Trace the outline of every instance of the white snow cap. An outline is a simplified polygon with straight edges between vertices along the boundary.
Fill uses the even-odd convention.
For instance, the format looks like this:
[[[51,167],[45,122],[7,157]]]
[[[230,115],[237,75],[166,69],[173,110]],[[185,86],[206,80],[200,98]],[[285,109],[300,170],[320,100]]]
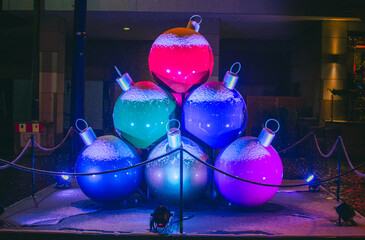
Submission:
[[[229,145],[224,151],[220,158],[221,160],[226,161],[236,161],[239,156],[241,161],[252,161],[253,159],[257,159],[264,158],[270,156],[270,153],[258,142],[257,138],[251,137],[241,137],[236,140]]]
[[[98,139],[94,141],[92,145],[89,146],[84,150],[83,155],[91,159],[100,161],[101,160],[106,161],[111,160],[115,160],[115,158],[131,158],[135,157],[131,150],[129,148],[123,141],[116,137],[111,135],[108,135],[100,137]]]
[[[183,47],[184,46],[204,46],[209,45],[208,41],[201,35],[197,33],[195,34],[180,36],[169,31],[168,33],[165,33],[159,36],[155,41],[152,46],[152,47],[161,46],[166,47],[179,46]]]
[[[207,102],[222,101],[220,102],[228,101],[232,101],[236,103],[242,101],[242,98],[240,94],[235,95],[233,92],[237,90],[230,90],[226,88],[223,84],[220,83],[212,84],[216,82],[209,82],[202,85],[193,91],[186,101],[191,102]]]
[[[169,98],[167,94],[160,88],[156,85],[152,86],[148,89],[138,87],[139,85],[137,82],[135,85],[131,87],[128,91],[124,92],[125,93],[121,95],[121,100],[128,101],[135,101],[140,102],[158,100],[158,101],[162,101]]]

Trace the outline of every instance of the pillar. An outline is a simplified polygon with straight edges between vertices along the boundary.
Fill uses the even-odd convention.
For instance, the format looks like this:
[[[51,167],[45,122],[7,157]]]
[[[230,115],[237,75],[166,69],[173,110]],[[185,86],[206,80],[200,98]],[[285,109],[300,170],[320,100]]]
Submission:
[[[337,90],[346,89],[346,79],[347,75],[346,70],[347,44],[347,22],[341,21],[322,21],[322,45],[321,68],[321,87],[322,91],[321,95],[320,114],[320,118],[321,122],[331,119],[331,113],[332,95],[329,89],[335,89]],[[333,120],[346,120],[347,112],[346,102],[347,100],[345,96],[333,95]]]
[[[39,121],[45,123],[49,141],[46,141],[48,145],[54,145],[54,136],[58,135],[62,136],[63,132],[63,113],[65,70],[65,35],[66,25],[65,20],[57,16],[46,16],[41,18],[40,37],[40,68],[39,97],[40,101],[39,104]]]

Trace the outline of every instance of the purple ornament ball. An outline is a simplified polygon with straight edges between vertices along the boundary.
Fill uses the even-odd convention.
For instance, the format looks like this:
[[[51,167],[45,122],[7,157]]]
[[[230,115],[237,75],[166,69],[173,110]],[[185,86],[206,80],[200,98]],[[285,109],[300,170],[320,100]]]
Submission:
[[[270,144],[268,147],[264,147],[255,137],[243,137],[234,141],[221,152],[215,163],[215,167],[235,176],[252,181],[266,184],[279,185],[281,184],[283,175],[283,168],[281,160],[275,149]],[[214,171],[214,181],[219,191],[225,199],[238,206],[251,207],[262,205],[272,198],[277,191],[279,187],[268,187],[237,180],[221,173]]]

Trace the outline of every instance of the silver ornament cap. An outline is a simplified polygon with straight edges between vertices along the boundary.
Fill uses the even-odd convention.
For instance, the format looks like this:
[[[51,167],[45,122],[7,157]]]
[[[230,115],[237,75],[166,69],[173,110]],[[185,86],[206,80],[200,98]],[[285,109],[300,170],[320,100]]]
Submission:
[[[280,125],[278,121],[275,119],[268,119],[265,124],[265,126],[262,130],[258,138],[258,141],[265,147],[266,147],[270,146],[275,136],[275,133],[280,129]],[[271,121],[275,121],[276,122],[278,126],[276,131],[274,131],[270,129],[267,127],[267,123]]]
[[[231,90],[235,88],[238,78],[239,78],[238,75],[230,71],[227,71],[225,76],[223,80],[223,84],[226,88],[231,89]]]
[[[89,127],[85,129],[81,132],[79,134],[81,138],[85,144],[87,146],[91,145],[97,138],[92,128],[90,127]]]
[[[168,144],[171,150],[175,149],[181,146],[181,139],[180,122],[176,119],[171,119],[166,125],[168,141]],[[173,121],[179,122],[178,123],[178,127],[176,128],[168,128],[169,124]]]
[[[223,80],[223,85],[227,88],[231,90],[233,90],[235,88],[238,78],[239,78],[237,74],[241,69],[241,64],[238,62],[236,62],[231,66],[230,71],[227,71],[225,76]],[[238,70],[235,72],[232,70],[234,66],[235,66],[238,65]]]
[[[126,73],[120,77],[116,79],[117,82],[123,90],[124,91],[126,91],[131,88],[131,85],[132,87],[134,83],[132,79],[128,73]]]
[[[87,122],[83,119],[82,120],[81,118],[76,120],[75,124],[76,128],[81,132],[79,134],[81,138],[85,144],[87,146],[91,145],[97,138],[92,128],[88,126]],[[85,127],[82,131],[79,127],[78,124],[80,121],[84,123],[85,125]]]

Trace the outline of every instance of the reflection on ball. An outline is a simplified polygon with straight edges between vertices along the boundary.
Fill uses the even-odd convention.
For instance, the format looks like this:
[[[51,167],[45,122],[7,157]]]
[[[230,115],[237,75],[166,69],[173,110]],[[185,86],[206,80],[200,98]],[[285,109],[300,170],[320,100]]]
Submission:
[[[215,167],[238,177],[252,181],[268,184],[279,185],[281,184],[283,172],[283,168],[281,160],[275,149],[270,145],[267,147],[263,147],[256,137],[242,137],[233,142],[220,153],[215,163]],[[214,179],[219,192],[229,201],[236,205],[248,207],[252,207],[261,205],[268,201],[277,191],[278,187],[273,187],[261,186],[237,180],[218,172],[214,172]]]
[[[85,147],[77,158],[75,169],[77,173],[84,173],[99,172],[116,169],[123,168],[134,165],[142,161],[136,151],[121,140],[114,136],[108,135],[97,138],[91,145]],[[126,171],[122,171],[100,175],[82,176],[77,177],[78,184],[83,193],[91,199],[98,202],[111,203],[118,202],[127,198],[135,191],[142,181],[142,168],[138,167]]]
[[[176,204],[180,199],[180,154],[178,150],[177,152],[146,165],[145,170],[145,174],[146,182],[152,194],[159,199],[169,201]],[[203,196],[211,181],[211,170],[201,163],[186,153],[184,151],[183,156],[184,161],[183,174],[183,193],[184,201],[191,201],[196,200]],[[203,161],[209,162],[209,157],[198,145],[188,138],[182,137],[182,147]],[[149,159],[157,157],[168,152],[169,151],[168,140],[166,139],[156,146],[149,155]]]

